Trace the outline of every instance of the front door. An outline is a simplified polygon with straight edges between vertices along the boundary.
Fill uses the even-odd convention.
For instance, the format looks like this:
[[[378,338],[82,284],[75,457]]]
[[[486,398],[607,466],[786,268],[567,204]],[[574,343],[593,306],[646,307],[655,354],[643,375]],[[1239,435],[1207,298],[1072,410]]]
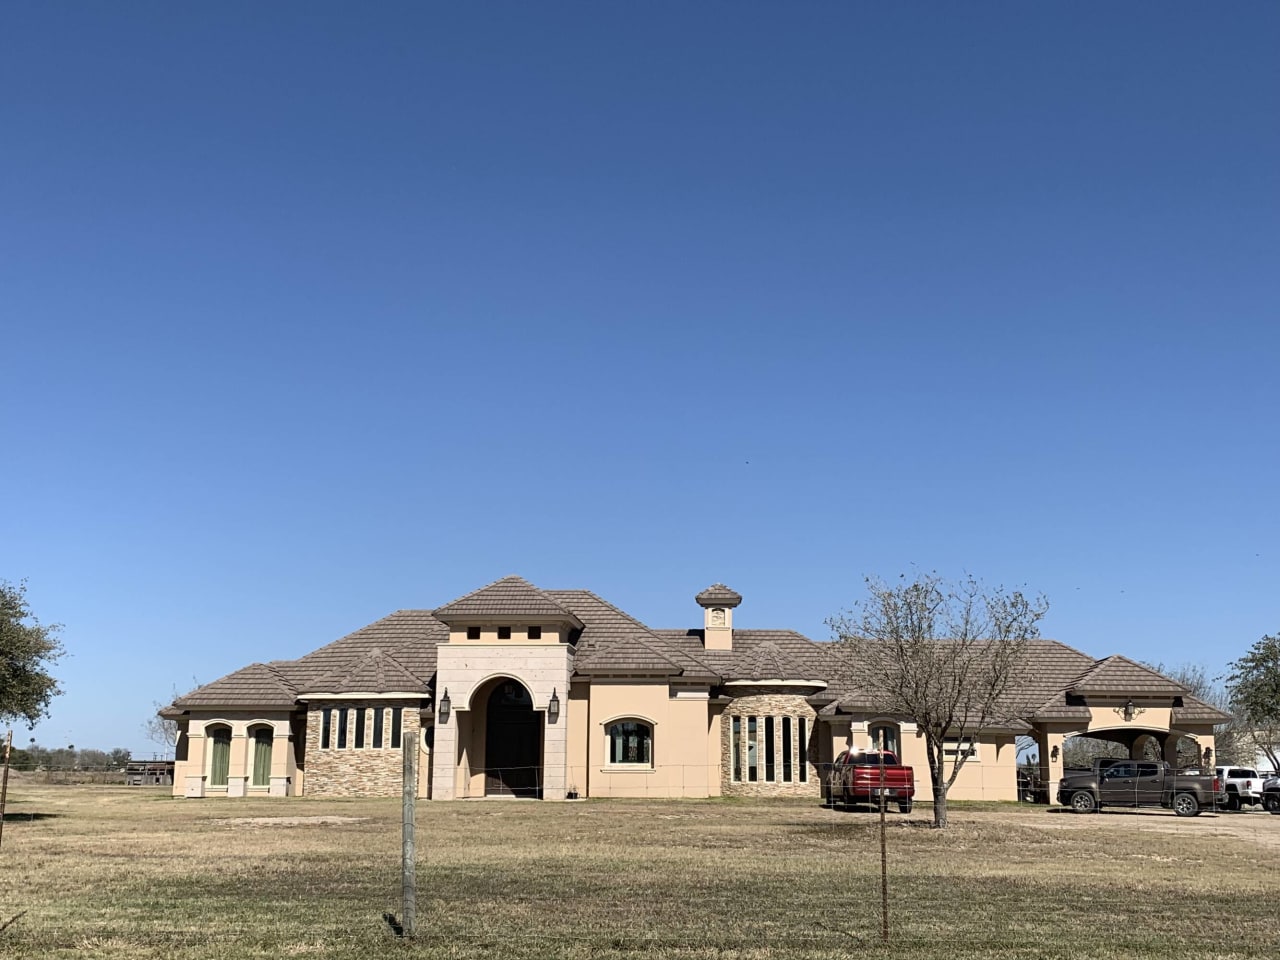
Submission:
[[[485,796],[541,797],[541,772],[542,714],[534,711],[529,693],[520,683],[512,680],[500,682],[490,694],[487,705],[485,751]]]

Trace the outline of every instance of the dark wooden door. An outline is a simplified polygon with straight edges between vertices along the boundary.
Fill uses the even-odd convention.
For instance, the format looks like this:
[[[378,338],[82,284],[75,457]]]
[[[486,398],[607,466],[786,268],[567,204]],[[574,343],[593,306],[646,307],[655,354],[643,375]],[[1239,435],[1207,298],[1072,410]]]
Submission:
[[[529,694],[519,682],[507,681],[498,685],[490,694],[486,717],[486,796],[502,795],[528,797],[541,797],[541,763],[542,715],[534,711]]]

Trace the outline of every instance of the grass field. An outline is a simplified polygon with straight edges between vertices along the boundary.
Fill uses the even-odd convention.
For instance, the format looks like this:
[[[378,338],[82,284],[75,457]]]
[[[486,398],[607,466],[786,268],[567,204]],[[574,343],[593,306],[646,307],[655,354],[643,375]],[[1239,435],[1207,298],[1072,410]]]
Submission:
[[[891,944],[879,943],[879,847],[874,814],[825,810],[813,801],[423,802],[418,811],[419,938],[396,939],[383,914],[399,914],[400,809],[398,800],[174,800],[152,789],[11,785],[0,862],[0,951],[4,958],[92,956],[96,958],[387,957],[658,957],[827,958],[863,954],[879,957],[1125,958],[1251,958],[1280,955],[1280,818],[1255,812],[1177,819],[1162,811],[1120,812],[1083,817],[1041,808],[952,808],[952,828],[940,833],[926,827],[927,814],[890,816]]]

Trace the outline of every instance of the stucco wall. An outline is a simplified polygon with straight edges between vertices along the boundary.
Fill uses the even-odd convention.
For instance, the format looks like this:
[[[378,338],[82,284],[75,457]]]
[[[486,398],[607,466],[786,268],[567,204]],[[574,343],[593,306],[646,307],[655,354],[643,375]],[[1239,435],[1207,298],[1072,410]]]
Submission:
[[[595,682],[589,687],[586,720],[583,726],[587,757],[587,795],[594,797],[708,797],[719,778],[719,765],[708,759],[707,743],[713,721],[709,706],[709,692],[705,689],[671,687],[665,682]],[[609,725],[621,720],[640,720],[653,726],[652,765],[617,765],[609,763],[607,733]]]
[[[294,740],[288,711],[245,710],[241,711],[193,711],[180,725],[180,748],[175,766],[173,795],[183,797],[268,795],[285,796],[295,793],[298,776]],[[231,729],[231,741],[228,783],[224,786],[211,786],[208,781],[210,758],[207,730],[220,724]],[[251,777],[253,764],[252,731],[264,727],[273,730],[270,783],[265,786],[252,784]]]

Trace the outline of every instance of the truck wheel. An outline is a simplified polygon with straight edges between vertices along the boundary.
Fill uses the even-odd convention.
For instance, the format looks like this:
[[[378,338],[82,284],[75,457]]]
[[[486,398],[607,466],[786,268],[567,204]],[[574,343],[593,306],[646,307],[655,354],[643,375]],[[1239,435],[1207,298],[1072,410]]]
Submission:
[[[1096,812],[1097,808],[1097,803],[1093,794],[1087,791],[1079,791],[1072,794],[1069,800],[1071,809],[1076,813],[1086,814]]]
[[[1198,816],[1201,812],[1199,803],[1197,799],[1193,794],[1187,793],[1179,793],[1174,797],[1172,806],[1176,815],[1182,817]]]
[[[1267,794],[1263,801],[1264,809],[1273,814],[1280,814],[1280,794]]]
[[[911,800],[907,800],[905,801],[901,801],[898,805],[900,813],[905,814],[910,814],[912,810],[913,805]]]
[[[1226,800],[1225,809],[1229,811],[1237,812],[1241,809],[1240,796],[1236,793],[1229,793]]]

